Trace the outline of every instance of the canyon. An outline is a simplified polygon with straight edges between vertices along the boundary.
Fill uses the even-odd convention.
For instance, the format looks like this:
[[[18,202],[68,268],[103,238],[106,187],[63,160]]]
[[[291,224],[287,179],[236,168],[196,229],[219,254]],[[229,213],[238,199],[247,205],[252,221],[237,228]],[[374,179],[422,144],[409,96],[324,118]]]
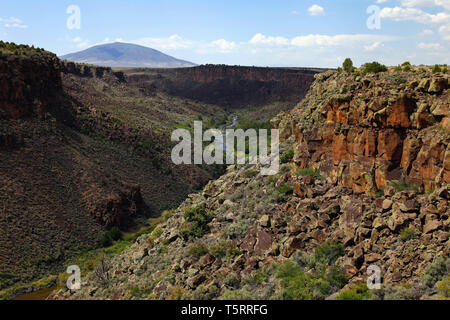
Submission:
[[[4,231],[0,237],[0,290],[6,290],[2,297],[29,287],[31,282],[62,271],[66,262],[84,252],[101,247],[101,241],[113,227],[131,231],[147,224],[147,219],[160,216],[164,210],[175,208],[192,192],[199,190],[211,180],[221,175],[224,169],[219,166],[174,165],[170,160],[171,143],[169,134],[178,127],[188,127],[201,117],[205,122],[218,124],[229,115],[226,105],[207,99],[222,81],[233,82],[227,78],[229,73],[238,79],[243,72],[258,75],[241,83],[242,87],[230,85],[223,88],[232,103],[242,109],[261,101],[259,89],[268,86],[279,88],[284,76],[282,71],[263,70],[262,76],[256,68],[219,67],[225,71],[225,79],[213,79],[206,85],[202,79],[209,78],[217,66],[205,66],[179,71],[186,76],[167,70],[143,69],[144,74],[156,74],[156,81],[139,79],[125,71],[58,60],[55,54],[40,49],[12,44],[2,44],[0,51],[0,173],[2,184],[0,195],[1,203],[0,230]],[[315,71],[305,71],[297,76],[302,85],[292,90],[296,96],[304,96]],[[283,102],[283,109],[291,102],[280,94],[271,101]],[[167,89],[178,85],[184,83],[183,91],[177,93]],[[196,87],[195,99],[186,97],[191,88]],[[174,82],[167,86],[167,76]]]

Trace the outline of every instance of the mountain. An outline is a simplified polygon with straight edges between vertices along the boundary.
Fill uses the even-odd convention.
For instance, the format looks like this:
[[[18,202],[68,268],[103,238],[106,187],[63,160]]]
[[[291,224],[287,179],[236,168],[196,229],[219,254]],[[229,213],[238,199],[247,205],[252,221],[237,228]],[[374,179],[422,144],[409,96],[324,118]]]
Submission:
[[[70,54],[60,57],[63,59],[76,62],[113,67],[136,67],[159,68],[171,68],[190,67],[195,66],[195,64],[187,61],[177,59],[154,49],[133,44],[121,43],[115,43],[95,46],[80,52]]]

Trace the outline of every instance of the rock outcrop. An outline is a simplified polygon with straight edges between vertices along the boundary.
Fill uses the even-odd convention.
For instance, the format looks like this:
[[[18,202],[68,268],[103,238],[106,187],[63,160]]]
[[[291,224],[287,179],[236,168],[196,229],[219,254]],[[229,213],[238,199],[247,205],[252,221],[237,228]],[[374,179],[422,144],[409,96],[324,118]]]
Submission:
[[[31,116],[36,115],[40,117],[44,117],[50,106],[54,104],[55,96],[62,91],[59,59],[53,54],[45,51],[35,50],[28,53],[7,53],[0,51],[0,119],[20,119]]]
[[[295,137],[295,162],[301,168],[314,168],[332,179],[334,183],[352,188],[357,193],[369,193],[373,195],[378,191],[383,191],[390,186],[390,181],[405,179],[406,183],[414,184],[422,190],[436,189],[440,185],[450,182],[450,106],[449,75],[433,74],[429,71],[399,73],[391,69],[389,72],[364,76],[349,75],[332,72],[318,75],[316,81],[307,97],[292,112],[280,115],[274,122],[281,129],[283,138]]]

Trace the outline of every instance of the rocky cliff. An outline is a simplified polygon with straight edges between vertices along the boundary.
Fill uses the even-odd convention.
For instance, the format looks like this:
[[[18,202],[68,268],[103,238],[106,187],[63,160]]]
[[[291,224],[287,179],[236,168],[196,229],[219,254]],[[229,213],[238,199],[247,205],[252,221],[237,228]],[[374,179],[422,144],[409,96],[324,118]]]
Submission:
[[[281,101],[295,103],[304,97],[314,79],[315,74],[325,70],[321,69],[293,68],[269,68],[214,65],[206,65],[198,67],[174,69],[140,69],[124,70],[128,77],[128,81],[146,89],[150,92],[157,90],[166,92],[172,95],[218,105],[233,109],[272,103]]]
[[[231,166],[225,175],[207,185],[202,192],[190,195],[178,209],[165,215],[165,221],[150,234],[141,237],[121,254],[103,263],[82,280],[82,290],[71,292],[63,289],[53,294],[51,299],[346,299],[415,299],[448,298],[449,255],[450,187],[448,183],[448,121],[449,103],[448,74],[431,74],[431,68],[414,68],[412,72],[390,71],[384,73],[363,75],[331,72],[318,75],[307,97],[291,112],[281,114],[272,122],[282,131],[283,164],[278,174],[272,177],[261,177],[258,166]],[[370,290],[366,287],[367,273],[372,267],[380,271],[381,290]]]
[[[43,116],[49,106],[54,103],[55,96],[62,90],[59,60],[54,54],[41,50],[34,49],[24,50],[19,48],[15,48],[11,51],[0,47],[0,119],[19,119],[34,115]]]
[[[392,180],[403,180],[416,186],[424,192],[450,182],[450,153],[449,144],[450,114],[449,75],[433,74],[430,69],[418,69],[414,72],[398,72],[393,69],[387,72],[363,76],[359,75],[348,75],[329,72],[318,76],[308,95],[293,112],[280,115],[275,124],[280,126],[284,139],[295,135],[295,163],[301,168],[312,167],[331,178],[333,183],[349,187],[356,193],[365,193],[374,195],[388,189]]]

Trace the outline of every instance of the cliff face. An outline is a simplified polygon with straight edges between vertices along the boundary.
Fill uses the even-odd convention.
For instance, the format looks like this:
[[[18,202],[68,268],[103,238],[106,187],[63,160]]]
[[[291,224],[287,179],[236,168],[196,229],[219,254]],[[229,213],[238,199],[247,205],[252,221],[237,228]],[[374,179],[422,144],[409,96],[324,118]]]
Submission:
[[[388,191],[391,181],[405,179],[407,183],[411,183],[424,190],[435,189],[441,185],[450,182],[450,106],[449,75],[433,74],[428,70],[413,72],[397,72],[392,69],[388,72],[375,75],[359,76],[329,73],[319,75],[308,96],[297,107],[292,113],[280,115],[274,122],[282,129],[284,138],[295,136],[295,162],[301,168],[314,168],[331,178],[334,183],[352,188],[357,193],[366,193],[374,195],[378,191]]]
[[[0,119],[19,119],[35,115],[42,117],[45,113],[50,105],[54,103],[55,96],[62,91],[59,59],[53,54],[43,51],[35,51],[27,54],[16,54],[0,52]]]
[[[241,108],[251,105],[269,104],[278,101],[295,103],[303,98],[314,79],[314,74],[324,70],[316,69],[300,69],[266,68],[211,65],[190,68],[184,68],[168,70],[158,69],[148,70],[142,69],[125,70],[129,82],[151,91],[158,90],[166,92],[173,95],[218,105],[229,108]]]

